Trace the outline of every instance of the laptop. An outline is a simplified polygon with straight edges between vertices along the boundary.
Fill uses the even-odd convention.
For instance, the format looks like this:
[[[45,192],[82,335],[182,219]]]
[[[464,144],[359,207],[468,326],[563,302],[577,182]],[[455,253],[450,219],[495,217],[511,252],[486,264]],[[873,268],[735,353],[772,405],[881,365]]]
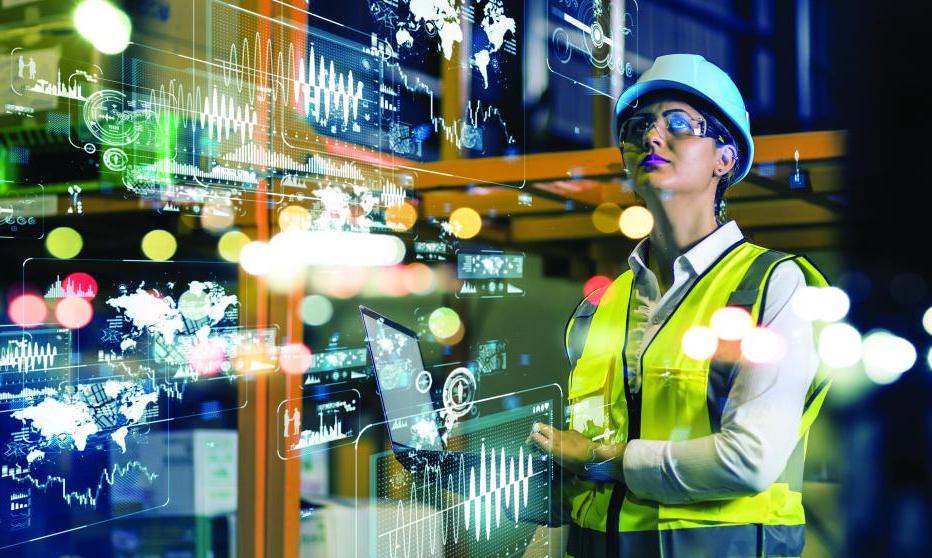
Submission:
[[[366,335],[366,343],[377,381],[378,390],[393,450],[398,453],[414,450],[446,452],[445,427],[438,411],[443,409],[442,400],[434,386],[430,372],[425,370],[417,334],[410,329],[364,306],[359,306]]]

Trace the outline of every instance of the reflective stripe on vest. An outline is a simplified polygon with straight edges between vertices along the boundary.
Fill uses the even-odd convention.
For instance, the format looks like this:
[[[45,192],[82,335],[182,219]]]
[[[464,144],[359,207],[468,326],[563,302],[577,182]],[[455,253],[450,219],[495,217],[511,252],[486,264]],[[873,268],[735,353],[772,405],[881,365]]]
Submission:
[[[744,558],[764,556],[773,558],[799,556],[804,543],[805,525],[770,525],[759,527],[745,524],[740,525],[716,526],[688,529],[624,532],[619,534],[617,557],[687,556],[691,558]],[[604,533],[571,525],[566,554],[572,557],[608,556]]]
[[[827,286],[824,276],[805,258],[772,251],[743,241],[732,246],[694,282],[685,296],[649,342],[641,357],[642,387],[638,398],[628,393],[626,349],[629,308],[633,286],[633,272],[627,270],[606,289],[594,311],[574,314],[567,328],[567,350],[572,359],[571,345],[578,356],[570,378],[569,395],[571,427],[590,437],[612,443],[641,437],[656,440],[686,440],[709,435],[719,430],[721,414],[737,370],[734,362],[720,362],[715,359],[695,360],[682,353],[679,340],[691,326],[708,326],[713,311],[730,304],[747,308],[756,324],[761,322],[768,280],[776,265],[791,258],[802,271],[809,286]],[[805,524],[800,491],[807,433],[824,400],[829,383],[823,379],[824,370],[820,369],[809,393],[800,428],[800,441],[781,478],[766,490],[758,494],[726,500],[677,505],[663,505],[627,494],[623,501],[617,530],[622,533],[700,528],[712,526],[754,525],[760,537],[765,526],[792,526]],[[577,526],[604,534],[613,485],[573,479],[564,485],[570,504],[570,515]],[[585,328],[575,322],[584,317]],[[814,324],[814,335],[818,333],[819,324]],[[584,331],[583,341],[575,336]]]

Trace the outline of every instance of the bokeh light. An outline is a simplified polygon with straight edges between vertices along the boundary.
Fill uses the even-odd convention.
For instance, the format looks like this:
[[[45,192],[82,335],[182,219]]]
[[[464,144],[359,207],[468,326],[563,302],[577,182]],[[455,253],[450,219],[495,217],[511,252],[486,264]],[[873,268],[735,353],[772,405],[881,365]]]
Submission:
[[[310,213],[306,208],[298,205],[289,205],[282,209],[278,216],[279,226],[281,231],[298,231],[307,230],[310,226]]]
[[[73,17],[73,22],[79,34],[91,43],[100,52],[110,55],[117,54],[125,50],[130,41],[132,26],[131,20],[127,14],[111,3],[104,0],[82,0],[75,10]]]
[[[55,315],[56,321],[64,327],[70,329],[79,329],[87,325],[91,320],[93,316],[93,310],[90,302],[86,299],[75,296],[69,296],[59,300],[55,308]]]
[[[751,315],[744,309],[739,307],[732,306],[721,308],[714,312],[710,321],[710,327],[720,339],[735,341],[740,340],[753,329],[754,325]]]
[[[234,211],[229,201],[223,202],[217,199],[211,199],[201,207],[200,221],[203,228],[211,232],[218,233],[227,230],[233,226],[235,218]]]
[[[419,295],[424,295],[428,294],[434,290],[436,286],[436,280],[435,275],[431,268],[425,264],[420,262],[413,262],[406,266],[403,278],[405,287],[412,293]]]
[[[221,369],[226,359],[225,351],[223,342],[215,338],[209,338],[198,341],[191,349],[188,354],[188,363],[191,369],[195,374],[203,376],[211,376],[217,374]]]
[[[598,205],[592,213],[592,221],[595,228],[602,233],[613,233],[619,231],[619,221],[621,216],[622,210],[617,204],[610,202],[605,202]]]
[[[718,338],[712,329],[702,326],[694,326],[686,331],[681,341],[682,348],[685,354],[691,358],[698,360],[704,360],[712,357],[715,353],[718,347]]]
[[[604,275],[596,275],[589,278],[583,285],[583,296],[588,299],[592,294],[601,289],[603,289],[597,293],[589,300],[594,304],[598,304],[605,291],[612,283],[612,279]]]
[[[440,307],[431,312],[428,319],[428,325],[430,332],[438,339],[445,339],[453,337],[462,325],[461,319],[454,309],[446,307]]]
[[[462,207],[453,211],[449,218],[449,222],[452,232],[457,238],[464,239],[474,238],[480,231],[482,226],[481,216],[474,209],[466,207]]]
[[[819,334],[817,351],[824,364],[834,368],[846,368],[854,365],[860,360],[862,353],[862,342],[860,333],[850,325],[842,322],[838,322],[826,326]]]
[[[155,229],[146,234],[143,238],[141,244],[142,251],[145,256],[151,260],[156,261],[165,261],[170,259],[175,253],[177,249],[177,242],[174,236],[170,232],[160,229]]]
[[[455,345],[462,341],[465,335],[465,329],[461,323],[459,327],[454,334],[449,337],[443,338],[436,338],[437,342],[442,345],[451,346]]]
[[[336,267],[332,268],[313,268],[309,279],[312,287],[316,290],[337,299],[347,299],[357,295],[368,282],[369,274],[367,268],[357,267]]]
[[[8,312],[10,320],[15,324],[27,328],[31,328],[44,323],[48,313],[48,308],[43,298],[34,294],[24,294],[14,297],[8,307]]]
[[[375,272],[370,276],[376,291],[381,294],[392,297],[400,297],[409,294],[406,284],[405,271],[404,267],[399,265],[376,268]]]
[[[776,333],[766,328],[756,327],[747,332],[741,339],[741,351],[744,358],[754,363],[763,364],[768,364],[777,362],[785,356],[786,352],[786,345],[783,339]]]
[[[863,362],[865,374],[874,382],[882,385],[894,382],[905,372],[913,367],[917,359],[917,353],[915,347],[907,340],[884,330],[874,330],[865,335],[863,341]]]
[[[800,318],[809,321],[814,321],[819,319],[820,311],[820,301],[819,288],[811,286],[803,286],[795,291],[791,300],[791,310]]]
[[[850,300],[848,296],[842,289],[832,286],[828,286],[819,290],[821,301],[819,306],[820,314],[820,319],[826,321],[839,321],[845,318],[850,308]]]
[[[244,246],[250,242],[250,238],[243,232],[234,230],[224,233],[220,238],[218,242],[218,252],[223,259],[230,262],[239,262],[240,258],[240,254]]]
[[[81,251],[83,247],[83,240],[81,235],[74,229],[70,227],[58,227],[49,232],[46,238],[45,243],[46,248],[50,255],[56,258],[63,259],[70,259],[76,257]]]
[[[642,206],[630,206],[623,211],[619,220],[619,227],[622,233],[626,236],[633,239],[639,239],[649,235],[654,225],[654,220],[653,216],[648,209]]]
[[[93,299],[96,295],[98,291],[98,283],[90,274],[82,272],[75,272],[66,276],[62,283],[65,289],[69,289],[74,295],[89,299]]]
[[[924,312],[922,319],[922,323],[925,330],[929,335],[932,335],[932,306]]]
[[[329,322],[333,314],[333,305],[327,297],[315,294],[304,297],[301,303],[300,310],[302,321],[309,326],[319,326]]]
[[[847,314],[850,307],[850,300],[847,294],[841,289],[833,286],[823,287],[804,286],[795,292],[791,301],[791,309],[801,319],[812,321],[820,320],[829,322],[842,320]]]
[[[239,256],[240,265],[248,274],[260,276],[267,274],[272,269],[272,253],[268,244],[260,241],[253,241],[244,245],[241,249]]]
[[[310,368],[313,362],[311,350],[305,345],[301,343],[294,343],[283,346],[280,350],[279,355],[279,365],[282,371],[289,374],[302,374]]]
[[[387,226],[396,232],[403,232],[411,229],[416,224],[417,218],[417,210],[413,205],[407,202],[390,207],[385,210],[385,218]]]

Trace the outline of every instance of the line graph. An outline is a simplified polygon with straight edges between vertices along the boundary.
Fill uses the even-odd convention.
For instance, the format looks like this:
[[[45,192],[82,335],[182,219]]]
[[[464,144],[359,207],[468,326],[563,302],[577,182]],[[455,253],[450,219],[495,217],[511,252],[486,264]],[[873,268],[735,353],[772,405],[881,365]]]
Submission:
[[[5,475],[18,483],[29,484],[34,488],[43,491],[47,491],[56,486],[60,487],[60,494],[63,501],[69,505],[79,505],[93,508],[97,506],[99,497],[105,486],[112,486],[120,480],[136,473],[149,482],[154,481],[159,475],[150,472],[146,466],[135,460],[122,465],[117,464],[102,470],[96,487],[90,487],[80,490],[71,490],[68,486],[68,478],[52,475],[44,480],[37,479],[30,473],[20,470],[21,475],[12,470]]]

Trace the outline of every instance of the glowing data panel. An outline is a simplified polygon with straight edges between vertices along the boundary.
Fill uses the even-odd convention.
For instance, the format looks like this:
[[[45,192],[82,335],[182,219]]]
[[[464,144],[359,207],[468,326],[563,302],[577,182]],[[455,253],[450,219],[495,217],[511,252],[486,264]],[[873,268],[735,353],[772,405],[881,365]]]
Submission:
[[[337,446],[353,442],[360,429],[360,416],[359,409],[361,394],[354,389],[340,392],[316,394],[302,398],[283,401],[278,408],[278,454],[283,460],[298,457],[303,454],[329,450]]]
[[[32,259],[23,268],[23,284],[39,285],[49,315],[71,329],[75,341],[70,352],[74,360],[71,381],[99,380],[116,376],[131,382],[137,380],[152,383],[159,395],[159,420],[169,420],[240,408],[244,403],[238,397],[236,380],[245,375],[274,371],[274,350],[277,333],[274,328],[244,329],[239,326],[241,310],[234,265],[222,264],[93,260],[58,260]],[[87,315],[83,323],[76,323],[68,310],[76,299],[86,301]],[[202,406],[210,401],[208,410]]]
[[[522,282],[524,275],[524,254],[508,254],[495,252],[465,253],[457,253],[457,274],[462,283],[456,293],[459,298],[469,297],[498,298],[510,296],[525,296],[525,288]]]
[[[549,69],[554,73],[593,93],[614,97],[626,86],[634,82],[635,69],[625,55],[628,51],[637,52],[638,4],[636,0],[625,2],[614,0],[548,0],[548,36],[547,61]]]
[[[411,452],[397,456],[389,452],[377,453],[369,458],[370,483],[376,494],[369,506],[369,521],[374,525],[368,541],[370,555],[382,557],[479,556],[521,556],[531,542],[547,547],[551,543],[544,534],[537,535],[537,526],[559,523],[559,507],[552,504],[561,492],[552,460],[524,443],[534,422],[552,424],[557,416],[550,402],[542,401],[488,414],[460,423],[448,437],[449,452]],[[488,405],[489,399],[478,403]]]

